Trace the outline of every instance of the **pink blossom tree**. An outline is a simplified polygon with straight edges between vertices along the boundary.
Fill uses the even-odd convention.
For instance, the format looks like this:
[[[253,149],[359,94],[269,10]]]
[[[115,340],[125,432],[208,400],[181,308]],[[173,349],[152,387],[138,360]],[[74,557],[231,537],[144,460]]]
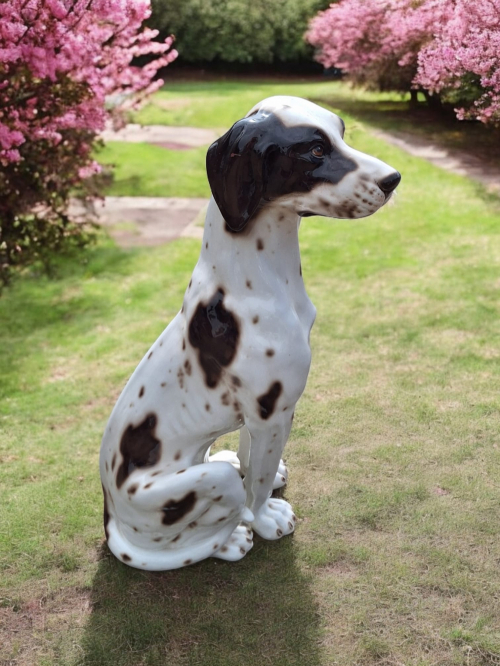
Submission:
[[[4,0],[0,5],[0,281],[7,282],[14,268],[40,260],[46,264],[52,252],[88,242],[88,228],[68,215],[69,193],[87,197],[95,194],[90,176],[99,172],[99,165],[91,158],[95,142],[108,117],[119,123],[122,113],[163,84],[161,80],[153,80],[157,72],[176,57],[171,38],[162,43],[153,41],[158,31],[140,28],[142,23],[150,14],[149,0]],[[153,53],[153,58],[143,68],[132,65],[132,58]]]
[[[461,107],[456,109],[459,118],[476,118],[485,123],[500,123],[500,0],[454,0],[449,7],[449,17],[447,23],[435,25],[434,40],[423,48],[418,55],[418,71],[413,83],[433,93],[438,93]]]
[[[317,15],[311,22],[307,39],[320,50],[316,58],[327,67],[335,66],[344,70],[352,82],[381,90],[411,91],[417,69],[419,49],[431,39],[435,23],[444,20],[445,14],[443,0],[430,0],[418,2],[414,0],[344,0]]]
[[[477,118],[484,122],[498,122],[500,118],[500,0],[370,0],[342,0],[316,16],[311,23],[307,38],[319,51],[317,59],[327,67],[334,66],[342,68],[354,83],[367,85],[382,90],[413,91],[414,97],[418,89],[452,103],[462,105],[457,111],[458,118]]]

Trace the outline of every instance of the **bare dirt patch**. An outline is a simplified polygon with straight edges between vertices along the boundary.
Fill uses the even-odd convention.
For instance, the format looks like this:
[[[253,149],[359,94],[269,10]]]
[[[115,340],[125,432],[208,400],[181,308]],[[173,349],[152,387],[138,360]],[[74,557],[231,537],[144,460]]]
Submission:
[[[79,588],[66,588],[55,594],[29,600],[21,603],[5,600],[4,606],[0,608],[0,665],[5,666],[33,666],[41,656],[53,656],[49,645],[53,645],[54,633],[64,634],[69,631],[82,631],[86,621],[91,612],[90,591]]]

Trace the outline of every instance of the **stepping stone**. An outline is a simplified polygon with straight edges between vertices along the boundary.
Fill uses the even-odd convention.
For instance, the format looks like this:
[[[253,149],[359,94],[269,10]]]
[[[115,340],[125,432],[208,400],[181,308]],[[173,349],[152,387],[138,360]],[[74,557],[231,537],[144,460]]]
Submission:
[[[157,125],[142,126],[138,124],[129,124],[117,131],[110,129],[106,129],[99,135],[105,142],[116,141],[138,143],[147,143],[175,150],[186,150],[209,145],[219,138],[220,133],[212,129],[208,129],[191,127],[180,127]]]
[[[208,199],[200,198],[157,198],[135,197],[106,197],[104,201],[95,201],[94,206],[94,212],[97,222],[107,228],[111,236],[120,247],[143,247],[160,245],[181,237],[202,238],[203,232],[204,212],[208,204]],[[80,204],[73,202],[70,211],[75,214],[80,214],[84,212]]]

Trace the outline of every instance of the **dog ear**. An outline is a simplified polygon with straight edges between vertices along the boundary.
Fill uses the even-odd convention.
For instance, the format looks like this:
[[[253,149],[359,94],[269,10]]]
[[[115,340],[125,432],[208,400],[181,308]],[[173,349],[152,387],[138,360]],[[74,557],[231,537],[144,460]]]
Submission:
[[[267,124],[264,117],[253,116],[239,121],[224,135],[210,146],[206,160],[207,174],[213,196],[225,220],[228,231],[241,232],[258,209],[263,196],[263,164],[266,148],[263,139]]]

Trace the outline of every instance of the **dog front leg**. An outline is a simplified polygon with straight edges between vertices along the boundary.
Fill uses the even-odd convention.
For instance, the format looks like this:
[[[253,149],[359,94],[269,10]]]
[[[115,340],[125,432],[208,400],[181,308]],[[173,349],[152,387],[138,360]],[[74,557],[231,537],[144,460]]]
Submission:
[[[288,414],[283,413],[266,423],[253,422],[246,424],[249,434],[249,448],[247,439],[239,442],[244,444],[242,451],[241,460],[244,465],[245,452],[249,449],[248,462],[245,471],[244,483],[247,496],[246,504],[253,513],[255,518],[252,524],[253,529],[264,538],[273,540],[290,533],[294,530],[296,518],[289,503],[284,500],[270,497],[280,465],[282,453],[291,429],[291,420]]]

